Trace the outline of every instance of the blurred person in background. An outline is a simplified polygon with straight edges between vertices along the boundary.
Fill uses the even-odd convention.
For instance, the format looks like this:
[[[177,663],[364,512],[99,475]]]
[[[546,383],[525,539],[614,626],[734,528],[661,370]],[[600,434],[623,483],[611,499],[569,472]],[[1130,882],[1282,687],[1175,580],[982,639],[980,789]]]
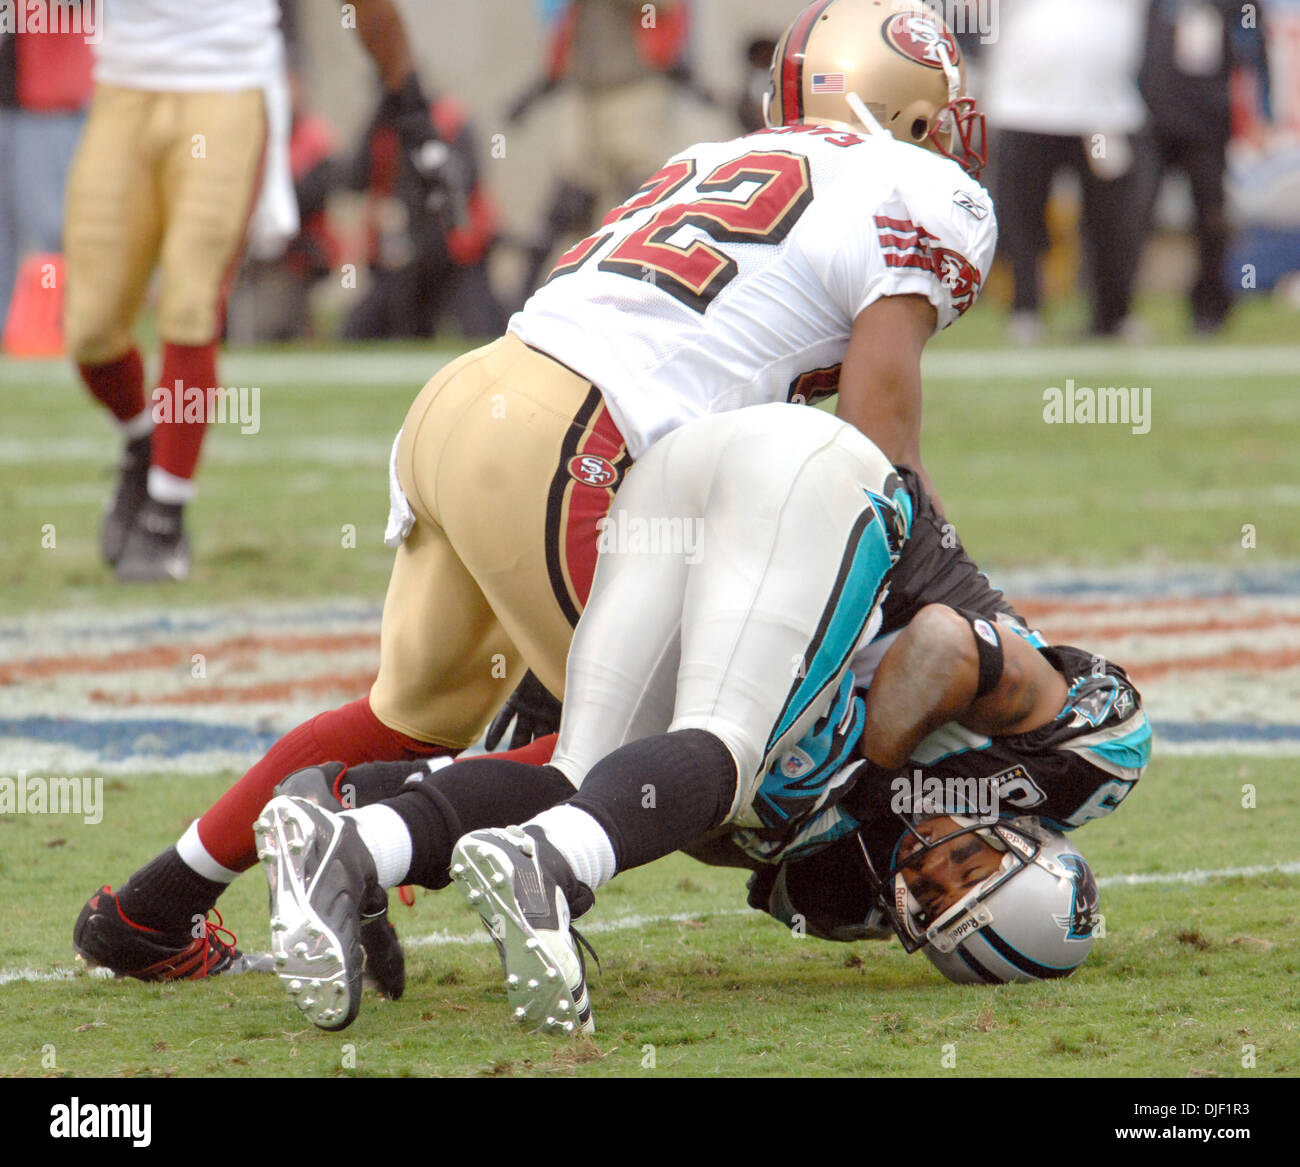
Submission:
[[[102,42],[95,47],[95,95],[69,179],[65,217],[67,346],[89,391],[115,418],[125,446],[118,483],[101,528],[100,551],[122,581],[184,579],[192,563],[182,512],[195,496],[194,478],[207,425],[206,390],[219,386],[215,362],[228,287],[248,232],[266,255],[295,235],[298,225],[288,161],[289,106],[278,0],[230,0],[219,6],[195,6],[184,0],[119,1],[106,9]],[[402,24],[392,0],[359,0],[353,7],[361,43],[377,65],[403,148],[432,191],[443,185],[438,168],[448,155],[431,124]],[[146,398],[144,364],[132,334],[155,267],[162,268],[158,326],[163,352],[156,390]]]
[[[743,133],[751,133],[764,128],[763,98],[769,87],[771,64],[777,41],[769,37],[760,37],[749,41],[744,53],[745,67],[745,79],[737,105],[736,114]]]
[[[480,179],[473,130],[460,103],[440,96],[430,106],[430,117],[449,154],[443,169],[448,176],[448,200],[429,199],[423,179],[402,152],[389,100],[382,102],[354,161],[348,186],[367,192],[365,235],[371,282],[360,302],[349,313],[341,329],[344,339],[433,338],[443,315],[453,315],[464,337],[494,337],[504,331],[508,317],[490,287],[486,260],[498,234],[500,213]]]
[[[1271,116],[1263,4],[1244,6],[1236,0],[1152,0],[1148,17],[1146,47],[1140,82],[1152,119],[1144,152],[1142,222],[1148,226],[1163,176],[1174,167],[1184,170],[1191,188],[1199,270],[1190,294],[1194,330],[1204,336],[1221,330],[1232,306],[1225,264],[1229,236],[1224,185],[1231,128],[1231,90],[1233,69],[1245,70],[1257,95],[1255,107],[1266,122]]]
[[[328,216],[328,196],[342,182],[335,129],[324,116],[307,108],[300,78],[291,71],[292,119],[288,145],[290,166],[300,229],[282,250],[268,257],[258,256],[252,248],[230,297],[229,325],[225,339],[248,343],[308,339],[314,334],[309,298],[312,287],[332,272],[340,261],[340,243]]]
[[[1011,263],[1015,296],[1009,329],[1016,343],[1031,343],[1042,336],[1039,258],[1048,245],[1045,210],[1056,173],[1066,167],[1078,174],[1082,190],[1082,232],[1092,336],[1112,336],[1125,329],[1142,237],[1142,220],[1135,202],[1139,190],[1133,141],[1147,118],[1137,86],[1146,0],[1091,0],[1084,6],[1069,0],[1002,0],[998,36],[987,48],[987,88],[984,101],[990,126],[995,129],[993,193],[1002,230],[1000,247]]]
[[[638,0],[537,0],[549,37],[545,73],[511,106],[509,121],[516,124],[541,100],[565,85],[571,86],[577,102],[578,115],[561,149],[558,177],[537,238],[529,245],[526,273],[518,299],[521,304],[537,287],[557,246],[590,233],[601,209],[620,203],[671,155],[691,142],[690,130],[677,124],[676,95],[682,86],[711,101],[694,83],[686,61],[691,12],[688,0],[670,0],[650,6]]]
[[[5,162],[0,177],[0,333],[4,328],[20,262],[28,254],[58,252],[61,248],[63,190],[91,91],[91,48],[83,31],[70,32],[0,32],[0,158]]]

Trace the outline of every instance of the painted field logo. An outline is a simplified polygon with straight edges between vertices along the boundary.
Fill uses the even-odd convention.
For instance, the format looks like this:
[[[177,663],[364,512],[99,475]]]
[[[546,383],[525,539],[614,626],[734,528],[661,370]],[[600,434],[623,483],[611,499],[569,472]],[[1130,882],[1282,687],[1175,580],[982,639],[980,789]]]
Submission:
[[[68,1104],[59,1103],[51,1107],[50,1135],[54,1138],[130,1138],[134,1147],[148,1147],[151,1143],[151,1104],[103,1104],[81,1103],[77,1096],[73,1096]]]
[[[16,779],[8,776],[0,776],[0,814],[64,814],[81,815],[86,825],[96,825],[103,820],[103,777],[42,777],[28,774],[20,769]]]
[[[1065,388],[1049,387],[1043,391],[1043,421],[1048,424],[1113,424],[1130,425],[1133,434],[1143,435],[1149,432],[1151,421],[1151,387],[1112,387],[1096,388],[1076,385],[1073,379],[1066,379]]]
[[[592,455],[579,455],[570,459],[567,465],[568,474],[575,480],[585,485],[599,488],[612,486],[617,479],[618,473],[613,464],[603,457]]]
[[[151,394],[151,418],[155,425],[177,422],[196,424],[239,424],[242,434],[256,434],[260,429],[260,387],[214,387],[186,386],[182,380],[176,379],[172,388],[158,386]]]

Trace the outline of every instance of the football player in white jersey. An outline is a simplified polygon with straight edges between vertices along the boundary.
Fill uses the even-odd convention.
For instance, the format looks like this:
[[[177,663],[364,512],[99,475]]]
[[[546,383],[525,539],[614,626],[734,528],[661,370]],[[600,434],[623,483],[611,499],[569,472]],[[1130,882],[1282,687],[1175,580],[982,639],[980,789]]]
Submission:
[[[398,551],[383,613],[380,671],[368,697],[319,716],[291,731],[177,842],[117,890],[99,892],[78,921],[75,938],[80,953],[123,974],[166,979],[181,965],[200,975],[229,958],[214,938],[192,940],[190,929],[237,874],[255,862],[252,823],[282,778],[306,765],[451,756],[473,742],[527,669],[556,697],[563,694],[567,650],[592,583],[599,531],[624,472],[656,441],[691,419],[770,402],[806,402],[839,388],[839,416],[867,434],[890,462],[914,465],[926,481],[920,450],[921,351],[932,333],[958,319],[978,295],[992,259],[997,230],[989,197],[973,176],[982,164],[982,119],[964,92],[960,51],[947,26],[925,5],[818,0],[796,16],[774,55],[766,130],[726,143],[703,144],[675,156],[628,202],[610,211],[597,233],[571,249],[501,339],[441,369],[416,399],[394,446],[390,539]]]
[[[819,411],[772,403],[692,421],[660,439],[631,470],[614,503],[591,593],[569,654],[565,711],[554,753],[546,767],[503,757],[472,758],[435,772],[399,765],[311,768],[289,778],[254,828],[271,887],[272,956],[285,986],[312,1022],[330,1030],[347,1026],[360,1006],[362,955],[394,985],[395,944],[368,941],[362,922],[366,904],[383,905],[382,888],[410,882],[438,889],[455,878],[499,942],[515,1019],[531,1027],[569,1033],[591,1026],[583,964],[568,927],[615,874],[679,850],[759,869],[751,903],[828,939],[886,935],[891,916],[910,952],[921,947],[950,979],[997,981],[1065,976],[1088,955],[1096,890],[1084,859],[1060,833],[1114,809],[1142,775],[1151,735],[1137,695],[1117,668],[1070,647],[1047,647],[1021,623],[954,540],[909,467],[891,468],[859,432]],[[339,781],[350,783],[355,809],[339,815]],[[403,783],[394,797],[375,797],[392,778]],[[481,824],[454,846],[456,831]]]
[[[278,0],[225,0],[218,4],[194,4],[186,0],[107,0],[102,39],[95,52],[93,100],[68,183],[64,231],[67,271],[66,344],[90,393],[113,415],[125,445],[119,481],[101,528],[101,553],[122,580],[182,579],[190,571],[190,552],[182,515],[195,493],[195,474],[218,380],[216,352],[223,325],[226,293],[248,233],[268,246],[280,246],[297,231],[297,211],[288,164],[289,108]],[[413,67],[401,19],[391,0],[357,0],[355,28],[375,64],[406,155],[423,161],[435,134]],[[151,392],[146,392],[145,366],[132,332],[155,269],[161,269],[158,322],[163,357]]]

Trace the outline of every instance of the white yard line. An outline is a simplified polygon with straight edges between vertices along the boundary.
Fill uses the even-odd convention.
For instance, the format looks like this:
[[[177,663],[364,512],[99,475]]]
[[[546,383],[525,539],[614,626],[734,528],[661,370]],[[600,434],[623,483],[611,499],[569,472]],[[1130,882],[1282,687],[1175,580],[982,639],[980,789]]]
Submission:
[[[1103,877],[1096,882],[1100,888],[1155,884],[1198,885],[1217,878],[1253,878],[1276,873],[1288,875],[1300,874],[1300,860],[1266,865],[1168,873],[1135,873]],[[667,923],[681,923],[719,918],[756,915],[752,909],[725,909],[662,915],[630,914],[592,923],[583,927],[584,934],[600,934]],[[9,967],[0,969],[0,987],[11,984],[60,982],[72,980],[83,973],[78,967],[57,967],[51,970]],[[487,944],[491,938],[484,932],[461,935],[443,931],[416,937],[403,936],[403,944],[407,949]],[[97,969],[89,975],[100,977],[110,976],[106,970]]]
[[[1071,346],[1038,348],[938,349],[923,357],[923,372],[929,376],[957,379],[1022,378],[1045,379],[1045,384],[1063,385],[1066,378],[1095,387],[1104,377],[1106,384],[1147,385],[1158,379],[1182,376],[1217,377],[1238,374],[1253,376],[1295,376],[1300,370],[1300,345],[1163,345],[1159,346]],[[330,351],[225,352],[218,368],[225,386],[264,386],[288,382],[306,382],[318,387],[410,384],[413,394],[436,372],[458,354],[445,351]],[[52,383],[77,384],[71,363],[62,359],[23,361],[0,359],[0,389],[48,388]]]

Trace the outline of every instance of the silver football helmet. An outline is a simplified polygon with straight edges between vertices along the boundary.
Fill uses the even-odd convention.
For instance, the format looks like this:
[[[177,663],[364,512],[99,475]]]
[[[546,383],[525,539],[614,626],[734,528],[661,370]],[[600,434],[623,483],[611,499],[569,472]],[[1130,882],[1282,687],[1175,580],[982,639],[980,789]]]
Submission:
[[[1098,889],[1086,860],[1064,835],[1029,817],[987,823],[959,815],[948,816],[958,829],[933,840],[909,824],[896,850],[884,897],[896,930],[909,953],[920,948],[935,967],[954,983],[999,983],[1057,978],[1070,975],[1089,955],[1097,922]],[[909,887],[926,855],[972,833],[1002,854],[998,868],[937,912],[927,910]]]

